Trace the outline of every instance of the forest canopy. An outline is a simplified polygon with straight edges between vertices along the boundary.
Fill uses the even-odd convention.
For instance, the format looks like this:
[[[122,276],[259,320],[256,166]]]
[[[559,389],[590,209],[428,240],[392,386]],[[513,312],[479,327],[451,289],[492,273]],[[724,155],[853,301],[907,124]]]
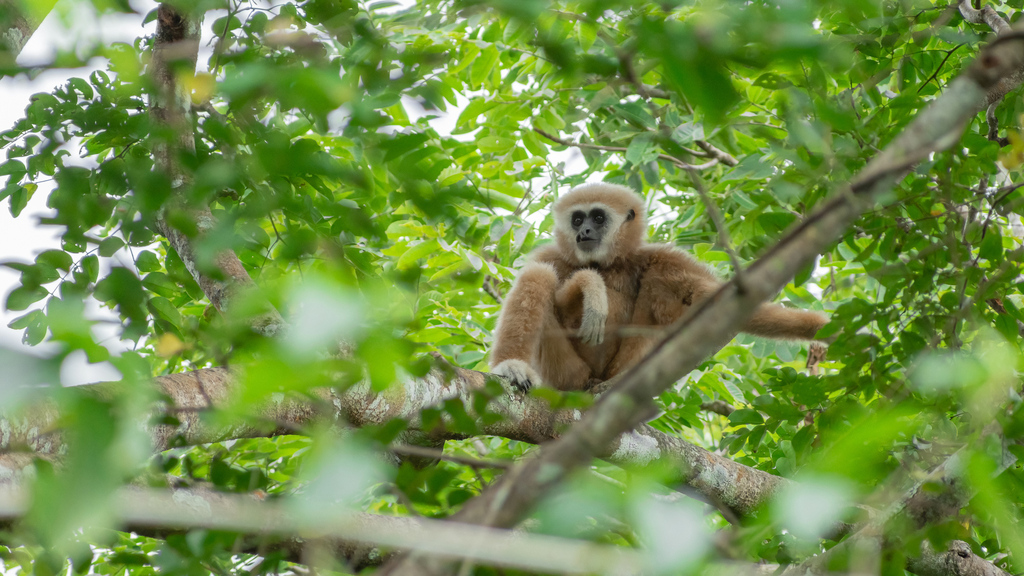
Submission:
[[[59,233],[60,247],[1,263],[22,276],[3,301],[27,347],[50,342],[49,353],[1,348],[0,555],[5,571],[27,573],[244,574],[378,571],[383,574],[815,572],[976,576],[1024,571],[1022,336],[1024,332],[1024,131],[1024,36],[1014,24],[1022,2],[719,0],[676,2],[451,0],[407,2],[207,0],[189,2],[0,0],[0,74],[20,78],[63,69],[70,80],[32,98],[17,124],[2,127],[1,199],[13,214]],[[650,241],[683,248],[729,283],[680,322],[657,333],[662,342],[639,366],[590,393],[563,393],[542,386],[524,394],[488,373],[488,352],[501,303],[531,250],[552,241],[551,203],[585,181],[621,184],[643,195]],[[27,66],[16,57],[44,18],[60,18],[74,31],[76,11],[144,14],[134,43],[84,43]],[[829,315],[818,344],[735,335],[763,300]],[[66,359],[81,353],[120,372],[120,381],[61,388],[59,372]],[[113,323],[118,343],[98,337],[98,327]],[[45,215],[25,209],[39,194],[46,197]]]

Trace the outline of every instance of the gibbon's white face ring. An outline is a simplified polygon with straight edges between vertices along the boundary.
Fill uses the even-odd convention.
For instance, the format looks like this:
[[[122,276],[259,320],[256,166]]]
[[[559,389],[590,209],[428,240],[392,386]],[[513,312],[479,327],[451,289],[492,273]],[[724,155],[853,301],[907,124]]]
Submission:
[[[625,215],[618,213],[608,205],[600,202],[591,202],[572,205],[557,223],[558,230],[571,242],[576,258],[584,263],[601,262],[606,259],[617,235],[621,225],[625,220]],[[580,211],[588,214],[595,209],[603,210],[605,217],[604,231],[601,240],[590,240],[576,241],[577,233],[573,228],[572,221],[573,213]]]

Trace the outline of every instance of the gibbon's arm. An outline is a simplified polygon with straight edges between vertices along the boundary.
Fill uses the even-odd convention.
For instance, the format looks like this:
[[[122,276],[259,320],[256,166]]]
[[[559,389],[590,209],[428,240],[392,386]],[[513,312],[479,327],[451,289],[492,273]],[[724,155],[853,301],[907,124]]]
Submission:
[[[688,306],[700,301],[716,291],[721,285],[721,281],[708,269],[688,255],[676,250],[658,254],[652,261],[652,265],[643,281],[648,282],[647,275],[661,285],[662,290],[670,290],[680,297],[684,306],[672,319],[664,318],[670,322],[676,320]],[[760,304],[742,331],[755,335],[779,339],[797,339],[812,340],[817,332],[829,321],[827,316],[818,312],[789,308],[776,304]]]
[[[545,324],[558,282],[556,272],[550,264],[532,261],[523,268],[503,304],[496,329],[490,359],[493,373],[510,378],[515,386],[521,389],[529,389],[532,383],[540,383],[540,378],[531,365],[540,345]]]
[[[585,344],[594,345],[601,344],[604,339],[606,322],[608,315],[608,302],[606,286],[600,274],[592,270],[584,269],[575,272],[557,291],[555,295],[556,305],[560,308],[566,308],[575,298],[582,298],[583,311],[581,324],[577,334]]]
[[[791,339],[814,340],[816,333],[830,320],[827,316],[819,312],[789,308],[776,304],[761,304],[744,329],[747,333],[779,339]]]

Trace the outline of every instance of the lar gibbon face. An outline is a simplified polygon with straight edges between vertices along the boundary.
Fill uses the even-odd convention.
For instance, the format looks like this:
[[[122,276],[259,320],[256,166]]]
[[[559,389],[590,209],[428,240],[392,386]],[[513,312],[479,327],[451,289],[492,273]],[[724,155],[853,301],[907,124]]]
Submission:
[[[570,241],[576,257],[580,262],[604,262],[618,241],[617,234],[621,226],[636,216],[631,208],[626,215],[618,213],[606,204],[596,202],[567,207],[561,225],[565,239]]]
[[[575,210],[571,216],[571,229],[576,233],[575,238],[577,249],[584,253],[591,253],[598,249],[604,240],[607,229],[606,223],[607,217],[604,208],[596,207],[587,212],[580,210]]]

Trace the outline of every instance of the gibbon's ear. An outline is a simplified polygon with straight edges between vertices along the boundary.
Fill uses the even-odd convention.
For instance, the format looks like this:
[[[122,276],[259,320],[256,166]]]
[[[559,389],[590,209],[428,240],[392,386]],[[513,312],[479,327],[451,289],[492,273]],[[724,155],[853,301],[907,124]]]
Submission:
[[[626,219],[627,222],[633,220],[635,217],[635,211],[632,209],[630,209],[627,214]]]

